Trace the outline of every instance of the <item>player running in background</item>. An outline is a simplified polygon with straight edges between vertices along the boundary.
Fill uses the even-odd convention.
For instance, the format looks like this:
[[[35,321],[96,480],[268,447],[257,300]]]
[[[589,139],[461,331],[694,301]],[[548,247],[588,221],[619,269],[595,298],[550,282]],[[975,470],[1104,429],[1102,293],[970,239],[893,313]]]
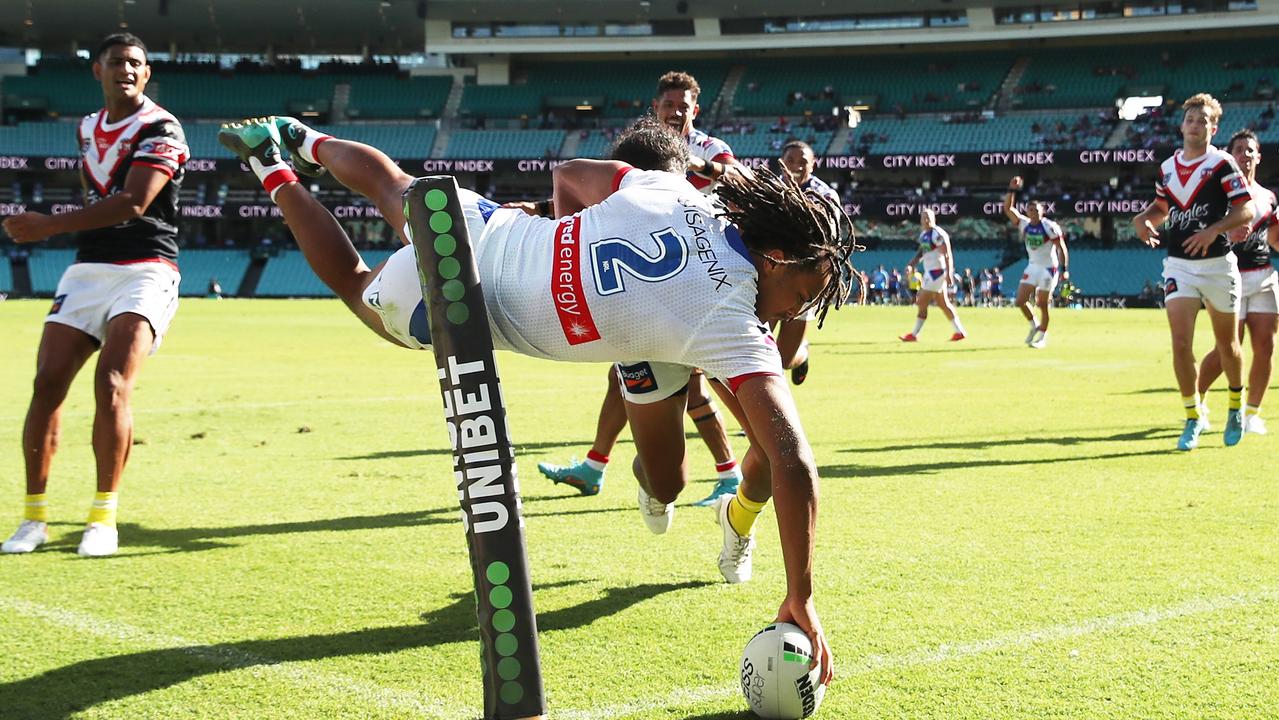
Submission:
[[[907,264],[908,270],[913,270],[916,263],[922,260],[923,268],[922,284],[916,298],[917,316],[913,330],[899,338],[905,342],[916,342],[925,324],[929,305],[935,303],[951,322],[954,329],[950,341],[960,341],[967,337],[947,291],[947,285],[954,276],[953,254],[948,233],[936,224],[933,210],[926,208],[920,214],[920,232],[917,251]]]
[[[1271,243],[1279,243],[1279,230],[1274,226],[1275,194],[1256,182],[1256,170],[1261,160],[1261,150],[1258,138],[1250,129],[1237,131],[1230,139],[1227,150],[1236,162],[1247,184],[1254,209],[1254,222],[1237,227],[1229,235],[1241,275],[1241,307],[1238,331],[1241,339],[1246,329],[1251,342],[1252,355],[1248,383],[1248,392],[1243,423],[1244,431],[1265,435],[1267,430],[1260,411],[1272,370],[1274,342],[1279,323],[1279,279],[1270,261]],[[1203,358],[1200,368],[1197,388],[1201,397],[1205,396],[1214,381],[1221,375],[1222,367],[1218,351],[1214,348]],[[1203,419],[1207,419],[1207,406],[1200,408]]]
[[[831,657],[813,604],[812,571],[817,495],[816,467],[773,344],[760,322],[792,318],[815,306],[820,317],[847,298],[854,246],[851,223],[838,207],[803,193],[787,177],[731,175],[718,192],[729,208],[720,207],[672,173],[636,170],[618,161],[574,160],[558,165],[552,176],[556,220],[503,208],[469,191],[461,192],[496,347],[550,360],[591,362],[642,362],[648,382],[628,388],[626,407],[637,449],[638,502],[644,521],[654,533],[664,533],[671,524],[675,500],[686,484],[683,392],[691,367],[700,367],[730,388],[746,419],[750,447],[743,461],[744,477],[737,494],[717,499],[716,510],[724,541],[719,566],[726,580],[749,579],[755,519],[769,498],[774,496],[788,587],[778,617],[802,626],[813,640],[824,683],[831,677]],[[218,138],[250,166],[280,208],[314,272],[375,332],[400,346],[426,349],[430,341],[419,280],[413,246],[407,245],[373,271],[366,266],[332,215],[303,187],[279,155],[282,142],[305,172],[326,168],[339,182],[371,199],[393,228],[405,228],[402,194],[412,180],[381,152],[362,144],[331,138],[286,117],[225,127]],[[552,287],[551,265],[562,237],[576,238],[577,257],[589,258],[588,244],[633,260],[631,282],[608,267],[587,260],[575,269],[583,289],[576,322],[565,322]],[[699,263],[687,262],[693,246],[715,254],[723,274],[710,276]],[[662,247],[660,259],[640,247]]]
[[[82,556],[108,556],[118,551],[117,496],[132,443],[131,396],[145,358],[157,349],[177,309],[180,276],[177,267],[177,202],[188,151],[179,121],[144,95],[151,72],[144,43],[126,32],[106,37],[99,47],[91,70],[103,88],[104,108],[80,120],[77,133],[85,198],[84,208],[57,216],[28,211],[4,221],[4,229],[17,243],[33,243],[61,233],[74,233],[78,248],[76,260],[60,278],[39,345],[34,391],[23,430],[26,489],[24,520],[12,537],[0,546],[4,553],[29,553],[48,540],[45,492],[60,433],[62,404],[75,377],[94,352],[100,350],[94,381],[96,408],[92,438],[96,464],[96,492],[78,552]]]
[[[1242,361],[1237,322],[1240,306],[1241,279],[1227,233],[1249,223],[1254,215],[1249,189],[1233,157],[1210,144],[1221,117],[1221,106],[1213,96],[1201,92],[1185,101],[1181,126],[1184,146],[1161,164],[1153,202],[1132,220],[1137,236],[1151,248],[1163,244],[1167,251],[1163,273],[1166,311],[1172,340],[1173,365],[1187,419],[1177,446],[1180,450],[1194,450],[1207,424],[1200,407],[1193,342],[1196,319],[1201,306],[1206,308],[1211,322],[1220,364],[1229,384],[1229,402],[1224,441],[1230,447],[1242,440]],[[1164,224],[1163,234],[1155,228]]]
[[[1018,287],[1015,303],[1030,324],[1030,330],[1025,340],[1028,346],[1039,349],[1047,346],[1051,298],[1059,278],[1068,278],[1068,255],[1064,236],[1058,224],[1044,217],[1042,204],[1035,199],[1026,204],[1026,216],[1016,208],[1016,196],[1023,186],[1022,177],[1014,176],[1011,180],[1004,201],[1004,213],[1017,229],[1027,251],[1029,260]],[[1032,294],[1040,312],[1040,318],[1037,322],[1031,307]],[[1000,291],[992,286],[992,295]]]
[[[774,330],[784,366],[791,371],[792,382],[798,386],[805,381],[809,372],[809,345],[807,339],[809,324],[814,318],[811,314],[781,323]],[[815,194],[837,204],[843,203],[837,192],[824,181],[813,174],[816,162],[812,147],[800,140],[792,140],[783,145],[780,164],[802,190]]]

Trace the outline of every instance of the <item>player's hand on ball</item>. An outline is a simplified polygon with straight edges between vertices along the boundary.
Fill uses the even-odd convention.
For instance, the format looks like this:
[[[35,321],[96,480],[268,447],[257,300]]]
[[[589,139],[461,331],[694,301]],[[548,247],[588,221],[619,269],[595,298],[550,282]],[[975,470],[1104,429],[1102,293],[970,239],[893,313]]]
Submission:
[[[1024,185],[1024,180],[1019,176],[1013,176],[1010,181],[1008,187],[1009,191],[1018,191],[1022,189]]]
[[[825,636],[811,596],[804,598],[788,597],[781,606],[776,621],[781,622],[789,622],[801,628],[808,636],[812,644],[814,654],[812,667],[821,665],[821,684],[829,685],[833,679],[833,655]]]

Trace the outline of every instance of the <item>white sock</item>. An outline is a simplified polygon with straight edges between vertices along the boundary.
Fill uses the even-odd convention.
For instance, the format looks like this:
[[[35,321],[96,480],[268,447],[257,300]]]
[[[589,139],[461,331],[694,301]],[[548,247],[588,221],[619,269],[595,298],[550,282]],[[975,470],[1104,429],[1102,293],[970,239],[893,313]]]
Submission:
[[[912,335],[919,336],[921,332],[926,320],[926,318],[917,317]]]
[[[321,143],[332,138],[332,136],[324,134],[307,127],[305,136],[301,145],[298,149],[299,154],[308,162],[319,165],[320,163],[316,156],[316,147]]]
[[[296,183],[297,177],[293,170],[277,155],[277,161],[270,165],[264,165],[257,157],[250,157],[249,162],[251,168],[269,195],[273,202],[279,189],[291,182]]]
[[[956,332],[960,334],[966,334],[961,322],[957,314],[952,318],[952,323]]]

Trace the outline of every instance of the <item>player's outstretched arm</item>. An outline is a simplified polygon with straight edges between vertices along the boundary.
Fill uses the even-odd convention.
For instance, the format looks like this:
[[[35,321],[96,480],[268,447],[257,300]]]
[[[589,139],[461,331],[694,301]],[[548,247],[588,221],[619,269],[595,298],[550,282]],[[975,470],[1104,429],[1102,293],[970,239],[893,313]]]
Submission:
[[[787,595],[779,610],[778,619],[795,623],[808,634],[815,650],[815,661],[821,665],[821,681],[828,684],[833,675],[833,659],[815,608],[812,583],[813,549],[816,527],[818,492],[818,477],[812,451],[804,435],[793,399],[784,380],[776,375],[761,375],[746,379],[737,390],[737,399],[757,441],[771,468],[772,487],[787,578]]]
[[[575,159],[556,166],[552,172],[553,190],[553,217],[564,217],[601,202],[615,191],[614,184],[621,172],[632,167],[627,163],[611,160]]]
[[[1003,200],[1003,204],[1004,214],[1014,226],[1019,226],[1021,222],[1027,221],[1027,218],[1016,209],[1016,195],[1024,186],[1024,182],[1020,176],[1014,176],[1009,183],[1008,188]]]
[[[58,234],[78,232],[96,228],[109,227],[141,217],[169,181],[170,176],[160,169],[151,166],[135,165],[127,173],[123,190],[100,201],[65,214],[52,215],[36,212],[26,212],[7,219],[3,225],[5,231],[17,243],[34,243]]]

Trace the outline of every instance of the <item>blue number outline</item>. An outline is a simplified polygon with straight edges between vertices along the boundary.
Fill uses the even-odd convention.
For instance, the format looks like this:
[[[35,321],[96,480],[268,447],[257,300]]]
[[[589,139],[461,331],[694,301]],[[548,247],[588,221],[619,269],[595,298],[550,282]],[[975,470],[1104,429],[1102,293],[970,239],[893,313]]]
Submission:
[[[688,265],[688,249],[682,237],[671,227],[649,234],[657,242],[659,253],[652,257],[625,238],[608,238],[591,243],[589,247],[592,262],[595,288],[599,295],[604,296],[625,291],[624,275],[628,274],[644,282],[660,282],[675,276]],[[668,269],[672,261],[677,259],[678,265],[672,269]]]

